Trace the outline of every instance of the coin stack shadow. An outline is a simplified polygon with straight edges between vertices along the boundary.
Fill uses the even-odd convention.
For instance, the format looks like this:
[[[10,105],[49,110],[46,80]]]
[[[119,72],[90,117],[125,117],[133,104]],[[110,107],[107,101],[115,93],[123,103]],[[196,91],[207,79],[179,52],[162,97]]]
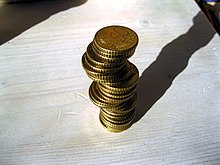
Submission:
[[[125,130],[129,128],[133,123],[135,115],[135,106],[137,98],[136,89],[137,83],[139,78],[139,74],[138,70],[135,65],[128,61],[128,58],[132,56],[138,43],[138,38],[135,32],[128,28],[120,26],[110,26],[102,29],[97,32],[92,42],[88,45],[87,50],[84,54],[82,58],[82,64],[87,74],[93,81],[89,89],[89,95],[92,102],[96,105],[100,107],[100,114],[99,116],[101,124],[110,132],[120,132]],[[105,40],[113,45],[108,44],[105,48],[102,43],[99,42],[104,40]],[[109,35],[113,33],[117,33],[117,35]],[[123,34],[123,39],[119,37]],[[106,31],[109,33],[104,33]]]

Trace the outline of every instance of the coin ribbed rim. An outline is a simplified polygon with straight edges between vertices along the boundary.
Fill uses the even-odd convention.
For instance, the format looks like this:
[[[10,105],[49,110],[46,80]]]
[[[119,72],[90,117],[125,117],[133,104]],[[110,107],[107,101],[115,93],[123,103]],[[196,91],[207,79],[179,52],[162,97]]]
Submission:
[[[110,113],[120,114],[121,113],[127,113],[131,109],[135,107],[137,100],[137,96],[136,91],[133,96],[128,100],[123,102],[117,106],[113,107],[109,106],[105,107],[102,107],[102,108]]]
[[[113,74],[107,73],[99,73],[89,70],[91,69],[86,66],[88,65],[85,65],[83,66],[88,76],[95,81],[105,83],[109,83],[120,82],[125,78],[123,77],[128,77],[129,74],[130,76],[130,72],[128,72],[129,67],[127,67],[131,64],[127,63],[126,64],[126,65],[121,68],[119,69],[121,70],[117,70],[119,71]]]
[[[101,85],[103,89],[104,88],[107,90],[109,90],[113,92],[118,92],[119,93],[125,91],[125,92],[135,87],[136,85],[137,87],[137,85],[136,81],[132,82],[132,80],[129,84],[125,84],[112,86],[108,84],[104,83],[99,83],[100,87]]]
[[[105,124],[113,128],[120,129],[128,128],[126,127],[129,126],[131,124],[132,126],[134,118],[135,114],[134,116],[133,114],[129,121],[127,121],[123,123],[121,123],[110,121],[107,119],[101,114],[100,113],[100,117]]]
[[[134,54],[136,47],[136,45],[134,48],[119,52],[120,51],[115,52],[105,51],[98,47],[95,40],[93,40],[93,45],[92,43],[93,49],[93,51],[98,54],[99,54],[100,57],[106,60],[111,61],[117,61],[124,60],[129,58]]]
[[[136,44],[135,43],[133,47],[127,49],[121,50],[117,50],[115,51],[101,47],[96,40],[96,37],[94,37],[93,42],[93,46],[98,49],[96,50],[105,55],[114,56],[124,56],[122,55],[126,56],[132,52],[134,52],[138,44],[138,41]]]
[[[138,44],[138,37],[136,33],[131,29],[124,27],[132,31],[135,35],[128,32],[128,37],[125,43],[127,45],[121,45],[121,41],[119,42],[119,47],[114,47],[117,49],[110,49],[111,45],[109,47],[102,42],[100,42],[102,36],[97,36],[102,29],[97,32],[92,42],[88,45],[87,50],[84,54],[82,58],[82,65],[87,74],[94,82],[90,86],[89,90],[89,94],[90,98],[93,103],[101,108],[99,116],[101,124],[109,131],[114,132],[119,132],[123,131],[127,129],[133,124],[135,116],[135,107],[137,100],[137,95],[135,90],[138,82],[139,74],[138,70],[135,65],[134,65],[127,60],[129,58],[133,55]],[[103,31],[104,36],[108,36],[109,31]],[[115,45],[118,43],[115,39],[116,42],[112,41]]]
[[[129,120],[127,119],[131,117],[129,116],[131,116],[135,113],[135,109],[134,106],[131,110],[126,113],[120,114],[110,113],[104,109],[102,108],[100,108],[101,114],[102,112],[105,117],[111,119],[109,120],[121,121],[126,122],[124,121]]]
[[[123,131],[127,129],[132,125],[134,121],[135,115],[133,115],[131,119],[126,123],[120,124],[116,124],[112,123],[105,119],[101,113],[100,112],[99,116],[101,123],[105,125],[104,126],[109,130],[110,129],[114,129],[112,130],[120,132]]]
[[[133,93],[131,93],[127,95],[123,95],[120,97],[119,95],[118,97],[112,94],[107,94],[101,91],[97,84],[98,83],[94,84],[97,86],[93,88],[97,88],[97,94],[96,92],[97,96],[99,94],[103,99],[108,101],[109,102],[113,104],[116,103],[125,101],[130,99],[133,95]]]
[[[129,62],[131,65],[132,66],[130,70],[129,74],[125,75],[123,78],[122,77],[120,81],[107,82],[104,84],[111,86],[119,86],[129,84],[137,84],[139,77],[139,73],[137,67],[133,64]]]
[[[104,111],[100,111],[100,113],[102,113],[103,118],[106,118],[104,119],[111,123],[116,125],[120,125],[128,123],[133,117],[135,114],[132,110],[129,115],[125,116],[125,115],[120,117],[116,117],[116,118],[108,116],[104,113],[102,112]]]
[[[102,96],[97,96],[97,94],[94,90],[93,83],[95,83],[94,81],[90,86],[89,90],[89,94],[90,98],[94,104],[100,107],[104,108],[108,107],[109,108],[114,108],[120,105],[121,102],[116,102],[113,104],[109,104],[109,102],[106,102],[108,101],[102,98],[100,97]]]
[[[104,129],[110,132],[115,133],[119,133],[126,130],[127,129],[131,127],[131,126],[125,129],[118,129],[112,128],[104,124],[100,117],[99,118],[100,122]]]
[[[136,102],[134,102],[130,105],[128,106],[130,107],[126,107],[122,108],[125,110],[117,109],[119,110],[113,110],[109,111],[108,108],[102,108],[101,107],[102,111],[104,111],[109,114],[115,116],[119,116],[124,115],[128,113],[134,109],[136,104]]]
[[[118,56],[129,54],[129,52],[134,52],[136,47],[137,47],[139,40],[137,33],[131,29],[127,27],[123,26],[115,25],[111,25],[113,26],[108,26],[103,28],[96,32],[95,37],[94,35],[93,43],[100,53],[103,53],[105,57],[105,54],[109,55]],[[132,44],[126,48],[125,48],[121,50],[113,50],[105,48],[98,44],[97,39],[97,35],[103,30],[107,28],[111,28],[112,27],[119,27],[124,28],[128,30],[133,33],[136,40],[137,41],[133,43],[135,44]]]
[[[82,65],[85,71],[91,75],[99,75],[103,76],[105,75],[107,76],[112,73],[110,72],[103,72],[102,69],[98,68],[96,68],[89,63],[86,57],[87,57],[86,53],[85,52],[82,58]]]
[[[120,93],[114,92],[110,90],[103,88],[98,84],[98,86],[99,90],[103,93],[108,97],[115,98],[124,98],[128,97],[134,93],[136,88],[131,88],[131,90],[124,91]]]
[[[105,74],[109,73],[113,73],[111,72],[116,73],[114,72],[116,71],[111,68],[106,69],[98,67],[98,65],[93,65],[88,59],[88,57],[86,53],[83,55],[84,61],[87,67],[95,72],[102,73],[107,73]]]
[[[127,74],[126,69],[125,67],[120,68],[120,70],[117,70],[119,71],[113,74],[109,73],[103,73],[97,72],[88,67],[88,64],[83,64],[83,68],[84,68],[88,76],[93,80],[99,82],[108,83],[106,82],[112,83],[110,82],[115,82],[120,81],[122,75]]]
[[[121,65],[126,61],[124,60],[112,60],[106,59],[102,57],[93,50],[92,43],[90,43],[87,48],[87,51],[86,52],[88,60],[95,64],[96,65],[102,67],[106,67],[106,68],[110,67],[110,68],[112,67],[116,67]]]
[[[121,99],[117,98],[112,98],[108,97],[105,95],[103,94],[105,93],[101,93],[100,88],[99,90],[98,86],[96,82],[93,82],[90,87],[91,87],[91,91],[93,95],[93,96],[97,96],[101,101],[109,104],[119,104],[124,101],[128,100],[130,97],[126,98],[119,98]]]
[[[89,89],[89,96],[91,101],[97,106],[103,108],[111,106],[110,105],[106,103],[101,102],[101,100],[100,100],[93,95]],[[112,108],[114,108],[113,106]]]
[[[109,67],[107,68],[102,66],[102,67],[98,65],[93,64],[95,63],[92,64],[88,59],[88,54],[84,54],[86,55],[83,55],[84,61],[87,65],[86,66],[95,72],[102,73],[104,73],[109,74],[107,73],[116,74],[114,73],[119,72],[119,71],[123,66],[124,68],[125,63],[123,63],[123,64],[116,67]]]

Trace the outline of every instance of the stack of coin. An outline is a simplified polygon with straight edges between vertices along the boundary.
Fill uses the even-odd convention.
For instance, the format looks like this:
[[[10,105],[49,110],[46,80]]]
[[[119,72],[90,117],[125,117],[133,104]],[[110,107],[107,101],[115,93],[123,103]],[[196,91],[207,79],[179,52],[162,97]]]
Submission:
[[[101,29],[96,33],[94,38],[92,42],[88,45],[87,50],[84,54],[82,58],[82,64],[87,74],[93,81],[89,89],[89,94],[90,98],[94,104],[100,107],[100,120],[102,125],[108,130],[112,132],[120,132],[125,130],[129,128],[133,123],[135,115],[135,106],[137,98],[136,90],[136,86],[139,78],[138,70],[135,65],[128,61],[128,58],[134,54],[136,47],[138,43],[138,37],[136,33],[132,30],[126,27],[120,26],[109,26]]]

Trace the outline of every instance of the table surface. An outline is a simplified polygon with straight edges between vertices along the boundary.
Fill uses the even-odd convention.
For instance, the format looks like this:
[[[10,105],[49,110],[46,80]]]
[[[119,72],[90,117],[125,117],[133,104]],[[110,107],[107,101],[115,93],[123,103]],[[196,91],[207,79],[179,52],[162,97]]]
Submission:
[[[67,1],[58,1],[36,2],[29,4],[12,4],[0,6],[0,38],[1,43],[0,52],[0,164],[121,164],[220,164],[220,45],[220,39],[194,1],[190,0],[183,0],[179,1],[173,0],[160,1],[144,0],[124,0],[120,1],[112,0],[96,0],[82,1],[71,0]],[[137,89],[138,97],[136,121],[131,128],[121,133],[110,133],[101,126],[98,118],[99,108],[92,104],[88,95],[88,88],[91,82],[81,66],[81,58],[87,46],[92,40],[96,31],[107,25],[121,25],[129,27],[136,31],[139,36],[139,44],[135,54],[130,60],[139,68],[140,78]]]

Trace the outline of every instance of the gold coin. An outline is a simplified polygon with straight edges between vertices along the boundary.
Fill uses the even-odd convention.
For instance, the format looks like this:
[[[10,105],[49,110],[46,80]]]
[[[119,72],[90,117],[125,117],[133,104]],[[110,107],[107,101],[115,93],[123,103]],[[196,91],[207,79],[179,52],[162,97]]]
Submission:
[[[102,113],[102,114],[106,119],[107,120],[113,123],[122,123],[120,124],[125,123],[127,123],[131,119],[135,112],[135,108],[134,108],[130,111],[128,113],[119,115],[114,115],[113,113],[113,115],[109,113],[101,108],[100,113]]]
[[[133,124],[135,114],[133,117],[132,115],[132,118],[126,123],[120,124],[116,124],[112,123],[105,119],[101,113],[100,113],[99,117],[102,125],[108,130],[112,132],[121,132],[127,129]]]
[[[138,68],[131,63],[127,59],[133,55],[138,43],[138,37],[136,33],[132,30],[126,27],[120,26],[109,26],[99,30],[95,35],[93,41],[88,45],[87,50],[84,54],[82,58],[82,65],[87,74],[94,82],[90,85],[89,90],[89,95],[92,102],[96,105],[100,107],[100,113],[99,117],[102,124],[106,129],[112,132],[119,132],[123,131],[127,129],[132,125],[134,121],[135,111],[135,106],[137,99],[136,88],[139,76]]]
[[[94,40],[92,43],[93,43],[92,45],[93,51],[97,54],[99,54],[99,57],[103,58],[106,61],[112,62],[110,63],[117,62],[115,63],[123,61],[131,57],[134,53],[135,52],[135,48],[127,51],[121,52],[116,52],[113,54],[108,52],[108,53],[104,51],[99,49],[96,44]]]
[[[90,87],[91,87],[91,91],[94,97],[94,95],[97,97],[103,102],[107,103],[111,105],[116,105],[120,104],[120,103],[125,101],[129,99],[130,99],[131,96],[125,98],[121,97],[123,98],[112,98],[107,96],[103,93],[102,93],[98,87],[97,83],[95,82],[93,82]]]
[[[105,84],[101,83],[98,83],[99,88],[102,92],[110,94],[116,95],[115,97],[117,97],[117,95],[124,95],[128,95],[134,92],[136,89],[137,84],[135,84],[130,87],[122,87],[124,86],[120,87],[120,86],[118,87],[114,86],[116,87],[109,86]]]
[[[90,73],[97,74],[105,74],[103,75],[111,73],[112,74],[117,72],[122,66],[115,68],[110,68],[100,67],[100,66],[93,63],[88,59],[88,54],[84,53],[83,57],[82,58],[82,63],[85,70]]]
[[[135,107],[137,98],[136,92],[131,99],[128,100],[123,102],[119,105],[116,107],[109,107],[111,106],[102,107],[103,111],[105,111],[112,115],[118,116],[126,114],[130,112]]]
[[[100,113],[102,113],[103,122],[107,123],[107,122],[112,124],[113,125],[123,125],[128,123],[133,119],[134,115],[134,113],[132,113],[129,117],[125,118],[126,117],[122,118],[124,117],[119,118],[121,117],[115,118],[109,118],[104,115],[106,114],[103,114],[100,110]],[[119,120],[116,120],[117,119]]]
[[[88,74],[98,75],[103,76],[101,75],[106,76],[104,75],[109,76],[115,74],[117,72],[121,72],[121,70],[127,71],[125,69],[127,68],[125,68],[126,63],[125,62],[122,66],[115,68],[102,68],[97,66],[93,64],[88,61],[87,55],[85,52],[82,58],[82,65],[86,72],[90,73]]]
[[[104,74],[95,73],[96,75],[97,80],[98,78],[97,82],[101,82],[109,85],[117,85],[117,86],[125,83],[129,83],[130,80],[127,81],[127,80],[131,75],[133,72],[132,73],[132,68],[133,64],[132,64],[128,61],[126,61],[125,66],[124,66],[118,70],[118,72],[114,74],[108,74],[104,75]],[[138,72],[136,73],[137,75],[137,79],[138,77]],[[103,81],[100,81],[101,80]]]
[[[91,84],[89,90],[89,95],[92,102],[99,107],[105,108],[103,107],[109,107],[109,104],[105,102],[96,95],[92,85],[94,84]],[[114,108],[113,106],[112,108]]]
[[[112,116],[119,117],[125,115],[134,110],[135,106],[134,104],[132,107],[126,107],[124,111],[121,111],[121,109],[117,110],[114,109],[113,111],[109,111],[108,108],[101,108],[103,112],[105,112],[110,115]]]
[[[90,86],[89,90],[89,94],[90,98],[94,104],[100,107],[104,108],[108,107],[109,108],[113,108],[113,109],[121,104],[121,101],[119,101],[115,100],[114,102],[111,100],[109,100],[103,97],[104,96],[100,94],[98,90],[98,89],[95,84],[97,83],[95,82],[93,82]]]
[[[110,132],[117,133],[121,132],[125,130],[127,129],[125,129],[121,130],[123,129],[119,129],[112,127],[114,128],[110,127],[103,122],[99,116],[100,122],[103,127],[104,128],[108,131]],[[128,126],[127,130],[129,128]]]
[[[134,52],[134,50],[136,47],[138,43],[138,37],[136,33],[132,30],[126,27],[122,26],[109,26],[101,29],[96,33],[93,41],[96,48],[102,52],[106,54],[117,56],[122,56],[125,54],[129,54],[130,52]]]
[[[129,90],[125,92],[121,93],[123,94],[119,93],[113,91],[107,90],[104,88],[103,88],[98,84],[97,84],[100,91],[102,93],[107,97],[117,99],[121,99],[125,98],[124,99],[126,98],[131,97],[131,94],[132,96],[135,91],[135,88],[131,90]]]
[[[89,59],[89,55],[88,53],[84,55],[83,58],[84,58],[83,61],[85,64],[84,64],[85,66],[86,64],[89,69],[95,71],[93,72],[102,73],[115,74],[115,73],[120,71],[125,65],[125,62],[120,65],[119,65],[116,67],[107,67],[98,65]]]
[[[136,81],[130,81],[130,83],[126,84],[124,83],[117,85],[114,84],[112,85],[108,83],[109,84],[105,83],[99,83],[100,87],[105,89],[116,93],[120,93],[118,94],[125,92],[125,93],[133,88],[135,88],[137,85]]]
[[[128,61],[126,62],[128,62],[127,69],[127,74],[123,74],[123,78],[122,76],[118,81],[108,82],[104,83],[110,86],[118,86],[129,85],[133,86],[131,85],[137,84],[139,77],[139,73],[137,67],[133,64]]]
[[[93,70],[95,69],[91,67],[86,60],[85,56],[86,56],[84,53],[82,60],[82,65],[88,76],[93,80],[98,82],[102,82],[107,83],[107,82],[111,83],[112,82],[119,81],[121,79],[122,75],[126,74],[127,73],[126,71],[126,67],[124,66],[118,69],[116,73],[112,74],[110,71],[110,73],[101,71],[98,72],[98,70]]]
[[[92,42],[92,50],[94,53],[95,54],[99,56],[100,59],[101,57],[102,61],[106,61],[110,63],[108,64],[116,64],[124,62],[124,61],[134,54],[134,52],[131,53],[127,55],[128,54],[121,56],[123,55],[119,56],[115,56],[108,54],[104,54],[106,53],[102,52],[99,50],[98,49],[94,44],[94,42]]]
[[[119,67],[123,65],[125,62],[125,60],[119,60],[115,61],[115,60],[110,61],[109,59],[102,58],[99,54],[95,53],[92,47],[92,43],[90,43],[87,48],[87,53],[86,51],[88,60],[89,61],[95,65],[95,66],[103,68],[114,68],[119,66]]]
[[[92,83],[91,89],[92,87],[93,89],[91,90],[94,90],[96,95],[105,102],[108,102],[110,104],[118,104],[119,102],[123,102],[129,99],[133,96],[133,93],[132,93],[125,95],[117,95],[111,94],[101,91],[98,85],[98,83]]]

